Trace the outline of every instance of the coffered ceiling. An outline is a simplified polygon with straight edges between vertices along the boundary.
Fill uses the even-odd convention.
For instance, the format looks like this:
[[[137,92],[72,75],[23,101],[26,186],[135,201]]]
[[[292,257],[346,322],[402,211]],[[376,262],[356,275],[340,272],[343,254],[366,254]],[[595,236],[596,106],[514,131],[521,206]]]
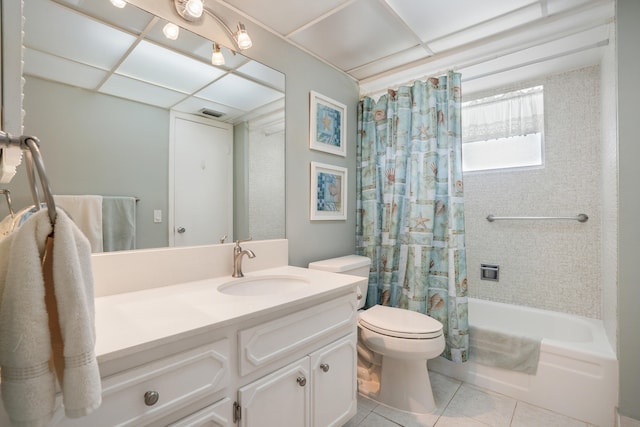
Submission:
[[[506,73],[519,68],[519,76],[526,78],[542,71],[551,72],[574,68],[598,62],[601,48],[608,44],[614,15],[615,2],[611,0],[329,0],[318,1],[298,0],[208,0],[207,5],[213,9],[218,5],[230,7],[280,37],[350,75],[360,83],[362,93],[373,93],[394,85],[453,69],[459,70],[470,87],[472,81],[482,79],[485,86],[492,79],[502,81],[515,73]]]

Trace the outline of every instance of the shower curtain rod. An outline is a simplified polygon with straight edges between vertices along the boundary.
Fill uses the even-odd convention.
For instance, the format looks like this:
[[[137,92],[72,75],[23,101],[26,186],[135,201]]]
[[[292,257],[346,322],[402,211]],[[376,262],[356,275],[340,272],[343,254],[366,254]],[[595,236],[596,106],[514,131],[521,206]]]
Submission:
[[[589,219],[588,215],[582,213],[575,216],[559,216],[537,217],[532,216],[504,217],[499,217],[491,214],[486,217],[487,221],[492,222],[499,220],[575,220],[584,223]]]

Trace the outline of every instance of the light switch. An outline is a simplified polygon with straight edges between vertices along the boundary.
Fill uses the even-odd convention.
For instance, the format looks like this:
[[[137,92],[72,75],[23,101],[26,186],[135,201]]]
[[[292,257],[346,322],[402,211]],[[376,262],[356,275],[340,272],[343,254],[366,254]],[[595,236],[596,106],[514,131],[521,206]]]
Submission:
[[[154,224],[155,223],[161,223],[162,221],[162,211],[160,210],[154,210],[153,217]]]

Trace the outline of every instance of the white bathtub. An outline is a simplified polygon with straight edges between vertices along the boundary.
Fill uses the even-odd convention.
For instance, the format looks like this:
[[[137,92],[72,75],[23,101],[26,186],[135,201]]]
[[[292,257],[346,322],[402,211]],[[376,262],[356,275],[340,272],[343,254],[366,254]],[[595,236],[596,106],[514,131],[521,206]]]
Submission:
[[[469,298],[469,325],[531,337],[542,337],[538,369],[536,374],[532,375],[481,365],[472,361],[461,364],[451,362],[441,357],[428,361],[428,368],[433,371],[566,415],[602,427],[614,426],[614,415],[618,400],[618,363],[607,338],[601,321],[556,312]]]

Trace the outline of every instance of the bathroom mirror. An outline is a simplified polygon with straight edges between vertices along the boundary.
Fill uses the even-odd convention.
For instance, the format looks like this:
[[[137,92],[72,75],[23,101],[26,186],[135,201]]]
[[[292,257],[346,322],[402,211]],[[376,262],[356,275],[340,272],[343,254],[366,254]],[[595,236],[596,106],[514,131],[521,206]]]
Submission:
[[[25,30],[24,37],[24,133],[38,137],[54,194],[86,194],[136,197],[136,248],[167,247],[180,225],[174,209],[174,159],[171,151],[173,131],[169,120],[177,115],[198,123],[224,123],[233,130],[233,153],[217,164],[205,166],[210,169],[225,168],[233,173],[226,186],[232,190],[233,199],[232,232],[220,232],[197,244],[219,243],[225,234],[227,241],[249,237],[263,239],[284,237],[284,75],[249,58],[222,48],[225,65],[211,65],[213,42],[181,28],[175,41],[167,38],[163,32],[166,21],[127,3],[123,9],[114,7],[109,0],[30,0],[24,3]],[[10,188],[15,205],[19,207],[30,204],[25,172],[2,188]],[[229,203],[212,193],[213,205],[227,210]],[[194,181],[192,188],[212,188],[211,182]],[[194,207],[202,222],[213,216]],[[4,216],[8,210],[2,205],[0,213]],[[190,200],[182,196],[182,206]]]

